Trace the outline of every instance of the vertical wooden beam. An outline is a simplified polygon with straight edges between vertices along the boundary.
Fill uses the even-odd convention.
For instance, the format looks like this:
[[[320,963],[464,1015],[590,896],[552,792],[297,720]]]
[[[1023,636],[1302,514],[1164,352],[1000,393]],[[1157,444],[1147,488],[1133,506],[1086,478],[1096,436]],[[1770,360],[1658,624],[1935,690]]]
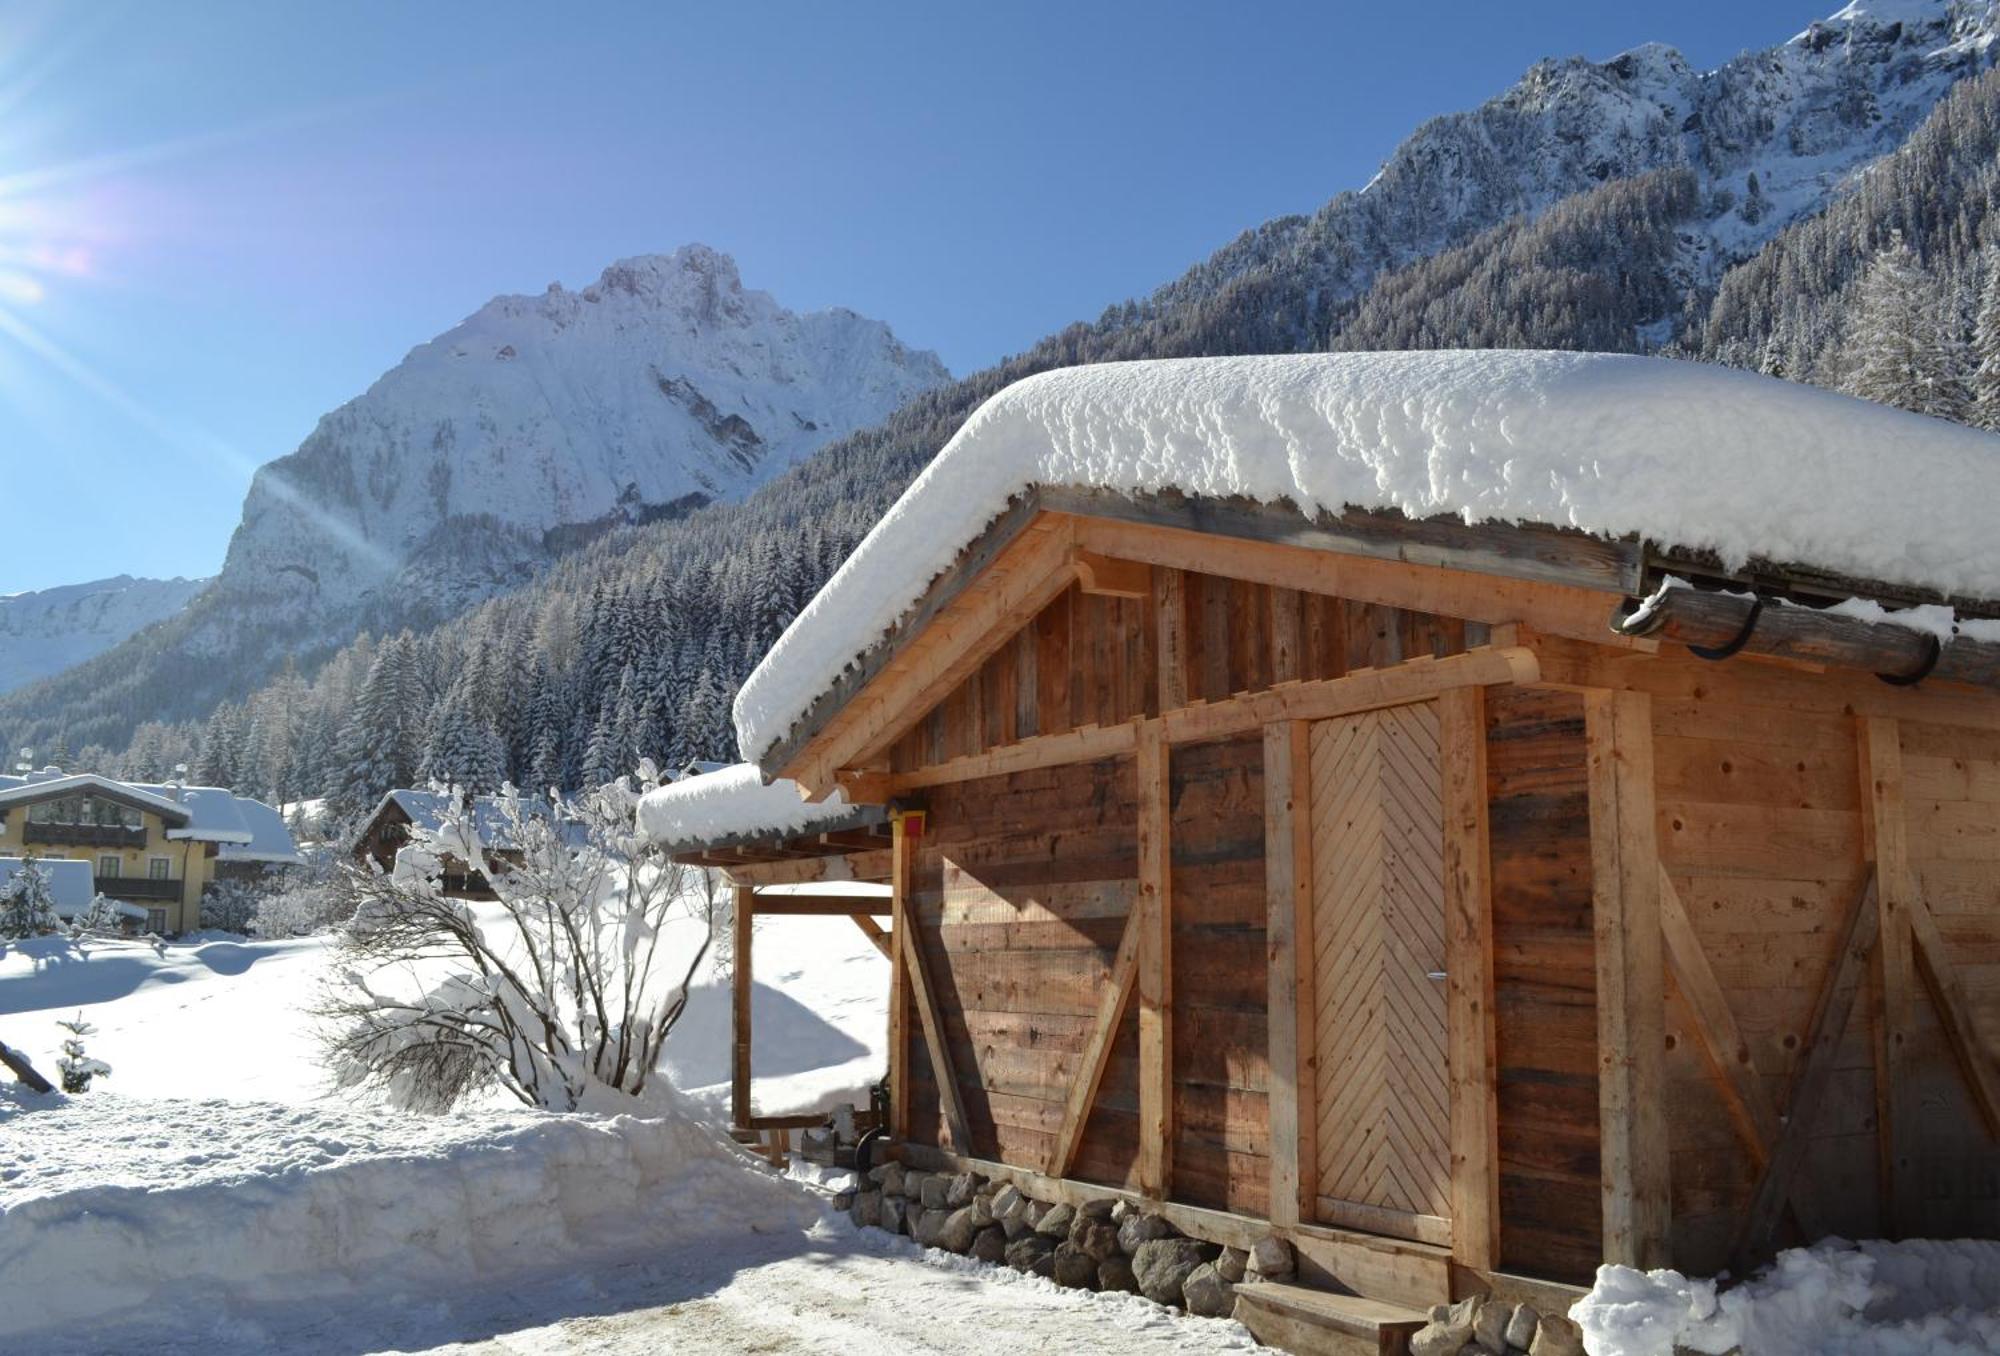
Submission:
[[[1136,750],[1137,802],[1138,895],[1134,908],[1143,911],[1138,955],[1139,1031],[1139,1185],[1144,1196],[1164,1200],[1171,1189],[1174,1087],[1172,1060],[1172,909],[1170,877],[1168,754],[1160,721],[1146,721],[1139,726]]]
[[[1668,1151],[1664,1113],[1664,964],[1659,902],[1650,698],[1645,693],[1597,690],[1585,694],[1595,946],[1604,1260],[1648,1269],[1668,1265],[1670,1213]]]
[[[1317,1159],[1315,1083],[1315,948],[1313,943],[1309,731],[1306,721],[1270,724],[1264,728],[1264,763],[1267,912],[1267,1031],[1271,1222],[1282,1228],[1312,1217]]]
[[[1910,870],[1899,724],[1894,718],[1864,717],[1857,720],[1857,746],[1863,809],[1863,842],[1866,859],[1874,865],[1879,926],[1873,1032],[1876,1070],[1877,1136],[1883,1203],[1882,1226],[1885,1237],[1904,1237],[1912,1231],[1918,1200],[1913,1176],[1916,1117],[1906,1074],[1914,1055],[1915,991],[1910,915],[1914,886]]]
[[[1452,1251],[1460,1265],[1491,1270],[1500,1264],[1499,1170],[1493,944],[1484,689],[1473,687],[1444,693],[1439,702],[1444,841],[1444,871],[1451,1136]]]
[[[753,887],[736,886],[733,893],[732,942],[732,1122],[735,1127],[748,1127],[752,1113],[751,1096],[751,1052],[753,973],[752,943],[755,893]]]
[[[1155,566],[1153,573],[1158,652],[1156,667],[1159,709],[1162,713],[1188,705],[1185,576],[1181,570]]]
[[[911,1128],[908,1057],[908,983],[903,941],[910,935],[911,906],[909,895],[913,875],[912,846],[900,811],[892,816],[892,917],[890,937],[893,945],[889,1010],[889,1071],[892,1135],[899,1141],[908,1141]]]
[[[1273,586],[1265,590],[1269,611],[1267,628],[1271,677],[1273,684],[1304,678],[1304,639],[1301,600],[1298,590]]]

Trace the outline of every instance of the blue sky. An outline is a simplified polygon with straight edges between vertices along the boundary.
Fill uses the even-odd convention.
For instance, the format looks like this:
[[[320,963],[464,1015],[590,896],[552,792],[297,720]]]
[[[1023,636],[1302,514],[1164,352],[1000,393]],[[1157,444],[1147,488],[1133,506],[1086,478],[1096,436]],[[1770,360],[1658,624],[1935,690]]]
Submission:
[[[494,294],[587,284],[611,259],[701,240],[736,256],[747,282],[799,310],[841,304],[880,318],[963,373],[1166,280],[1244,228],[1361,184],[1419,120],[1491,97],[1541,55],[1608,56],[1644,40],[1670,41],[1703,67],[1788,37],[1836,2],[1686,0],[1656,7],[1567,0],[1341,4],[634,5],[203,3],[0,6],[0,593],[114,574],[209,574],[219,567],[252,467],[292,450],[319,417]]]

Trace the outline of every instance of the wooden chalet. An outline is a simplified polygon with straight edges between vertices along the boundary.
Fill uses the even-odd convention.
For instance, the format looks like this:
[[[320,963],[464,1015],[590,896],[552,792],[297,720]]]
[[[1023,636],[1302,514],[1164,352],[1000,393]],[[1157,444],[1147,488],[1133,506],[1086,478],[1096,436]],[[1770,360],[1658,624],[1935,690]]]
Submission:
[[[921,1167],[965,1166],[1069,1199],[1115,1194],[1155,1203],[1188,1233],[1240,1245],[1274,1228],[1295,1244],[1310,1284],[1411,1308],[1486,1291],[1554,1303],[1606,1261],[1710,1274],[1819,1237],[2000,1236],[2000,644],[1934,635],[1827,605],[1855,595],[1894,607],[1937,600],[1927,591],[1762,560],[1740,569],[1639,538],[1194,496],[1040,484],[1027,489],[758,760],[767,777],[893,809],[891,843],[736,844],[709,856],[745,893],[764,883],[885,878],[892,884],[892,1118],[900,1155]]]

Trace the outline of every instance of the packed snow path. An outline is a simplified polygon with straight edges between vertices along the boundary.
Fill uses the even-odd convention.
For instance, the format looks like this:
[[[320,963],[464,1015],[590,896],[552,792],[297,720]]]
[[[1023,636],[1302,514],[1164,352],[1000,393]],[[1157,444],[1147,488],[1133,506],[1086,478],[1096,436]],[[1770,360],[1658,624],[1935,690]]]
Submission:
[[[406,1333],[384,1333],[392,1349],[434,1352],[553,1356],[577,1353],[817,1353],[878,1356],[991,1352],[997,1343],[1016,1353],[1104,1353],[1108,1356],[1255,1351],[1255,1342],[1235,1323],[1179,1317],[1136,1297],[1088,1295],[1055,1287],[1051,1282],[919,1250],[907,1241],[826,1226],[805,1252],[782,1246],[728,1256],[678,1257],[577,1277],[536,1292],[501,1297],[471,1325],[488,1329],[490,1337],[463,1330],[441,1345],[424,1346],[421,1325]]]

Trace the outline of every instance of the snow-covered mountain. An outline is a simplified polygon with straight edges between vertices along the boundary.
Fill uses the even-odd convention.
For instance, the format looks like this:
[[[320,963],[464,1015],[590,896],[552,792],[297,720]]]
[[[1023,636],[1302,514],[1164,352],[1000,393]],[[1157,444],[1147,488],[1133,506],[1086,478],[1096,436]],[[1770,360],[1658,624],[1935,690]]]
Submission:
[[[408,356],[362,395],[324,417],[298,449],[257,472],[215,592],[234,612],[294,617],[343,613],[377,590],[393,595],[390,613],[428,610],[444,614],[521,580],[551,555],[608,523],[634,521],[741,495],[829,441],[877,421],[949,375],[933,353],[906,348],[884,324],[841,309],[799,315],[743,285],[729,256],[692,244],[672,254],[621,260],[579,292],[553,284],[540,296],[502,296]]]
[[[1997,0],[1858,0],[1775,47],[1745,53],[1712,71],[1697,70],[1672,46],[1650,43],[1601,62],[1578,57],[1539,61],[1511,88],[1476,108],[1431,119],[1400,144],[1368,185],[1337,195],[1313,214],[1279,219],[1252,230],[1152,296],[1153,309],[1199,298],[1250,274],[1276,272],[1310,275],[1321,322],[1383,272],[1435,254],[1505,220],[1540,212],[1566,197],[1649,171],[1685,165],[1699,176],[1707,199],[1702,222],[1687,240],[1692,283],[1709,282],[1799,217],[1818,211],[1857,168],[1898,147],[1954,82],[1991,64],[2000,17]]]
[[[1425,343],[1657,348],[1689,314],[1706,314],[1708,289],[1792,222],[1821,213],[1866,165],[1899,148],[1955,84],[1992,66],[2000,0],[1862,0],[1772,46],[1704,72],[1657,43],[1601,61],[1573,57],[1539,62],[1499,97],[1418,126],[1371,179],[1310,212],[1256,226],[1154,293],[1071,327],[874,425],[863,410],[841,428],[790,396],[810,381],[775,377],[804,370],[814,316],[772,324],[797,340],[709,340],[765,306],[706,250],[618,267],[586,292],[497,302],[390,374],[257,481],[222,580],[173,624],[97,660],[72,695],[0,700],[0,731],[19,742],[123,743],[139,714],[186,721],[252,689],[291,648],[307,671],[353,631],[448,619],[466,600],[504,589],[606,518],[665,516],[683,495],[735,494],[846,427],[869,430],[732,507],[651,529],[638,560],[620,565],[609,550],[538,587],[552,615],[578,610],[598,579],[657,598],[660,572],[702,595],[717,612],[656,629],[685,651],[667,668],[733,683],[754,658],[773,597],[807,591],[977,404],[1009,381],[1050,367],[1134,358],[1323,350],[1384,329],[1355,323],[1394,305],[1369,291],[1519,225],[1554,225],[1600,194],[1672,207],[1647,217],[1643,249],[1622,250],[1635,225],[1607,207],[1574,219],[1559,240],[1529,241],[1569,275],[1638,299],[1607,325],[1562,327],[1573,305],[1547,276],[1488,258],[1483,266],[1510,275],[1524,323],[1464,323],[1488,299],[1458,288],[1452,267],[1400,293],[1442,317]],[[920,389],[942,374],[874,326],[842,317],[880,342],[862,361]],[[823,528],[811,574],[777,584],[771,559],[796,564],[801,521]],[[684,454],[652,480],[631,470],[635,449],[657,445],[663,426]],[[608,695],[579,683],[573,730],[590,732]],[[551,627],[550,669],[569,663],[566,628]],[[1639,188],[1661,169],[1676,183],[1647,197]],[[785,441],[800,416],[820,426]],[[528,362],[532,345],[566,352]],[[700,750],[726,749],[720,729]]]
[[[92,582],[0,596],[0,692],[10,691],[100,654],[142,629],[181,611],[208,581],[177,578],[160,580],[121,575]]]

